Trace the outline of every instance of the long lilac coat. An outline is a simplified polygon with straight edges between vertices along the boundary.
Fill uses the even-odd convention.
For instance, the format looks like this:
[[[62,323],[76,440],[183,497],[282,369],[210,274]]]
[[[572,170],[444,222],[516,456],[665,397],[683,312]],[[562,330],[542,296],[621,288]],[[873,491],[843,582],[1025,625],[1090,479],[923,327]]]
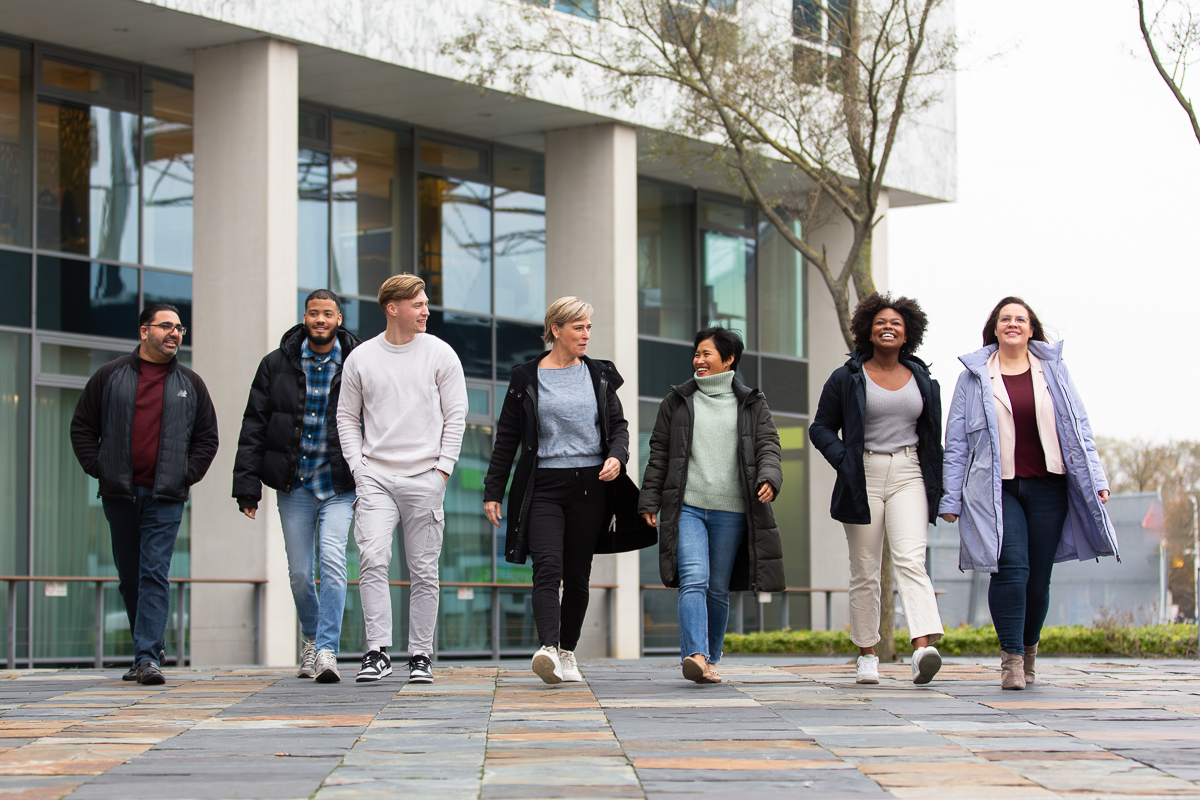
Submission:
[[[996,573],[1003,534],[1001,458],[996,414],[987,361],[998,346],[993,344],[959,358],[966,368],[958,378],[947,422],[943,478],[945,491],[938,514],[959,514],[960,569]],[[1097,492],[1109,489],[1083,403],[1061,358],[1062,343],[1029,342],[1030,353],[1043,362],[1043,371],[1055,410],[1057,432],[1066,472],[1068,491],[1068,511],[1054,562],[1115,556],[1119,559],[1115,531]]]

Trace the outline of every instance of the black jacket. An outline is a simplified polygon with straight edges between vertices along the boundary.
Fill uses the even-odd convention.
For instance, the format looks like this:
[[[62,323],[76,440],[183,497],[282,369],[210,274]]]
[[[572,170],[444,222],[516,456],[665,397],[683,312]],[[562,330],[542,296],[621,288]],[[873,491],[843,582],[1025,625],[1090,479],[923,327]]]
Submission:
[[[99,480],[99,496],[134,502],[132,450],[133,424],[141,362],[138,346],[131,355],[116,359],[100,367],[87,383],[77,405],[71,427],[71,440],[76,457],[86,473]],[[207,389],[200,377],[173,358],[164,381],[160,442],[152,497],[181,502],[187,500],[190,486],[201,480],[215,457],[218,447],[217,417]]]
[[[862,365],[872,354],[855,351],[843,366],[834,371],[825,384],[809,434],[813,444],[837,472],[830,513],[834,520],[850,524],[869,524],[871,520],[866,488],[864,461],[866,390]],[[928,500],[930,523],[935,520],[942,492],[941,398],[939,383],[931,378],[928,366],[916,356],[899,359],[914,375],[924,403],[923,412],[917,423],[918,453]]]
[[[297,475],[308,382],[301,361],[302,346],[307,335],[303,325],[297,324],[281,337],[280,346],[262,359],[252,383],[239,438],[233,477],[233,496],[237,499],[239,508],[257,508],[263,483],[275,490],[290,493],[293,489]],[[354,489],[355,485],[351,472],[341,453],[336,420],[336,414],[342,376],[340,368],[332,379],[326,412],[328,448],[334,490],[340,494]],[[353,333],[339,327],[337,333],[343,363],[360,341]]]
[[[497,434],[485,482],[484,502],[502,502],[514,458],[519,456],[510,494],[505,549],[506,562],[524,564],[528,555],[527,516],[534,489],[539,445],[537,414],[538,365],[548,351],[534,360],[514,367],[497,426]],[[633,551],[653,545],[657,539],[656,531],[644,523],[637,513],[637,487],[624,471],[629,455],[628,425],[616,391],[624,382],[612,362],[591,359],[585,356],[583,360],[590,372],[596,394],[602,447],[605,458],[616,458],[622,465],[621,474],[607,485],[609,492],[607,514],[609,518],[608,532],[599,539],[595,552],[599,554]]]
[[[736,558],[729,589],[733,591],[779,591],[786,588],[782,559],[781,536],[770,504],[757,501],[758,487],[764,482],[770,482],[777,496],[782,486],[781,446],[776,427],[762,391],[748,388],[735,378],[732,384],[737,401],[738,467],[743,479],[743,491],[747,501],[747,535]],[[699,389],[694,378],[673,389],[661,403],[650,441],[650,450],[639,499],[639,513],[658,513],[660,577],[665,587],[677,589],[679,582],[677,563],[678,528],[686,485],[694,417],[693,396]]]

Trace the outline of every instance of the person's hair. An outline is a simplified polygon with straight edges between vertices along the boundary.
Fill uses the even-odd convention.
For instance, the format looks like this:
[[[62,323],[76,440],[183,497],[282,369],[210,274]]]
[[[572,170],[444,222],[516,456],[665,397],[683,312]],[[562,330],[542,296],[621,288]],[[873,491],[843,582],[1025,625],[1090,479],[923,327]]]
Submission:
[[[314,300],[329,300],[333,301],[337,309],[338,314],[342,314],[342,309],[340,299],[337,294],[327,289],[317,289],[308,294],[304,303],[305,314],[307,311],[307,307],[310,302]]]
[[[874,321],[879,312],[889,308],[895,310],[904,321],[906,340],[900,351],[901,357],[910,357],[920,346],[929,320],[915,299],[902,296],[894,298],[888,293],[873,292],[860,300],[854,310],[850,324],[856,350],[865,354],[873,354],[873,346],[871,342],[871,333]]]
[[[414,298],[425,289],[425,281],[409,273],[402,273],[388,278],[381,286],[378,293],[378,303],[386,314],[387,303],[393,303]]]
[[[558,299],[551,304],[545,313],[543,339],[546,344],[553,344],[555,338],[552,332],[552,325],[564,326],[573,321],[588,318],[593,314],[594,310],[592,305],[574,296],[567,296]]]
[[[1014,304],[1024,307],[1028,313],[1032,332],[1030,339],[1038,341],[1047,342],[1043,326],[1034,311],[1025,301],[1018,297],[1009,296],[999,301],[990,314],[983,330],[983,342],[985,346],[999,343],[995,332],[1000,314],[1004,306]]]
[[[736,371],[744,349],[744,343],[740,335],[736,331],[723,327],[715,326],[700,330],[696,335],[694,341],[694,350],[698,349],[701,343],[707,339],[711,339],[722,361],[733,358],[731,370]]]
[[[150,325],[157,314],[162,311],[172,312],[179,316],[180,314],[179,309],[174,305],[167,303],[149,303],[139,315],[138,322],[139,331],[142,326]]]

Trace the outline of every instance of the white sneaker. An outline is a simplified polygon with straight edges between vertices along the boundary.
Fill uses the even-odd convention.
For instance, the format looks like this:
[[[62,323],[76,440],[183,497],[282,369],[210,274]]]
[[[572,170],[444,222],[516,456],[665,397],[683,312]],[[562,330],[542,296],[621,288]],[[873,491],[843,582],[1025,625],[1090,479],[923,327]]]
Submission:
[[[547,684],[557,684],[562,682],[564,678],[560,658],[556,647],[544,646],[534,654],[531,666],[532,670]]]
[[[301,647],[300,667],[296,677],[303,678],[313,678],[315,674],[315,660],[316,654],[315,641],[302,636]]]
[[[317,651],[315,659],[315,678],[317,682],[324,683],[333,683],[340,682],[340,674],[337,668],[337,658],[333,651],[328,648]]]
[[[860,655],[857,660],[856,669],[856,683],[861,684],[879,684],[879,671],[878,673],[879,660],[876,655]]]
[[[573,651],[560,650],[559,653],[561,665],[562,679],[565,682],[582,682],[583,678],[577,664]]]
[[[940,669],[942,661],[939,651],[934,646],[928,646],[915,649],[912,660],[913,683],[919,685],[928,684]]]

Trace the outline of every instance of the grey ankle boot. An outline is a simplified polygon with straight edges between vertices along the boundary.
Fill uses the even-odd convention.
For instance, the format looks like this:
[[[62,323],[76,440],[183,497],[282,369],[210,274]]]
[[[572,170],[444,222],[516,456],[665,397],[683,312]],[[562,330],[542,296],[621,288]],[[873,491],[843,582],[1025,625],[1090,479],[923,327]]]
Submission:
[[[1002,652],[1001,671],[1001,688],[1007,690],[1023,690],[1026,686],[1024,675],[1024,657],[1020,654]]]
[[[1039,644],[1035,644],[1031,646],[1027,645],[1024,649],[1024,676],[1026,684],[1031,684],[1035,682],[1036,673],[1035,672],[1035,661]]]

